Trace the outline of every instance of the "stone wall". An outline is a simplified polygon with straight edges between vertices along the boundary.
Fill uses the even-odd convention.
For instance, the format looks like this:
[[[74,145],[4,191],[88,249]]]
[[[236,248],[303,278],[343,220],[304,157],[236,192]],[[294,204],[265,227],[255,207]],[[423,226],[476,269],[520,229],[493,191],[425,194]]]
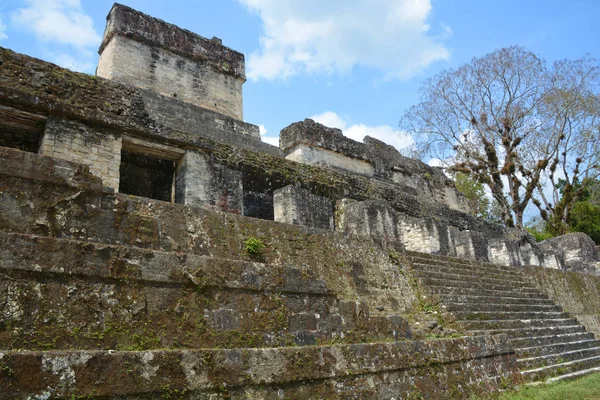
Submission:
[[[588,331],[594,332],[597,338],[600,338],[600,298],[600,276],[540,267],[529,266],[525,270],[526,273],[541,292],[547,295],[556,302],[567,312],[576,317],[579,322],[585,326]]]
[[[237,119],[242,120],[242,85],[245,81],[244,58],[242,54],[223,46],[219,39],[207,39],[124,6],[115,3],[107,18],[107,24],[102,45],[100,49],[100,58],[97,72],[98,76],[158,92],[158,93],[214,110]]]
[[[305,226],[314,228],[329,229],[333,229],[333,222],[334,218],[333,211],[333,205],[330,199],[315,195],[306,190],[291,185],[274,192],[274,220],[278,222]]]
[[[137,248],[167,252],[175,252],[229,259],[252,260],[244,245],[246,238],[260,238],[265,245],[260,261],[267,263],[273,263],[299,268],[309,266],[326,284],[326,288],[332,290],[343,300],[366,300],[377,316],[376,306],[384,307],[385,313],[398,314],[412,309],[416,297],[407,279],[399,270],[398,266],[389,256],[386,249],[370,239],[351,237],[331,231],[313,230],[303,227],[244,217],[234,214],[118,194],[100,186],[93,190],[82,190],[77,181],[55,182],[53,177],[62,171],[61,163],[53,166],[52,159],[11,149],[0,149],[8,157],[5,166],[7,172],[0,174],[0,191],[3,195],[0,210],[0,224],[6,232],[55,237],[115,245],[126,244]],[[21,165],[30,165],[27,169],[20,171]]]
[[[349,199],[344,199],[336,203],[335,221],[336,230],[358,236],[378,238],[391,243],[398,243],[404,250],[446,255],[463,258],[482,260],[504,265],[518,266],[531,265],[541,265],[553,267],[559,262],[552,251],[547,251],[538,247],[531,235],[517,230],[513,231],[497,230],[476,230],[462,229],[451,222],[447,222],[434,217],[416,217],[407,213],[397,211],[386,202],[371,200],[361,202]]]
[[[191,148],[210,153],[214,161],[241,171],[243,175],[245,192],[269,193],[289,185],[296,185],[334,201],[349,197],[360,201],[370,199],[387,201],[394,209],[416,217],[435,215],[440,221],[449,222],[460,229],[487,233],[495,228],[466,214],[450,208],[428,195],[421,195],[415,188],[380,179],[371,179],[363,175],[350,173],[339,169],[323,168],[292,162],[281,157],[281,150],[258,141],[244,140],[244,135],[234,135],[235,125],[234,120],[223,115],[208,111],[196,114],[192,106],[151,92],[105,80],[71,72],[43,62],[0,48],[0,55],[4,62],[0,74],[0,104],[26,110],[34,110],[42,115],[53,116],[85,122],[91,125],[125,133],[129,136],[181,148]],[[424,165],[423,178],[435,178],[442,173]],[[202,115],[202,123],[183,123],[188,115]],[[176,115],[172,123],[190,132],[176,130],[165,116]],[[51,86],[51,91],[39,89]]]
[[[455,190],[442,171],[402,156],[390,146],[369,137],[362,143],[345,140],[335,150],[343,151],[374,167],[374,176],[370,177],[336,168],[300,164],[281,157],[283,151],[256,140],[245,140],[242,131],[255,132],[255,127],[218,113],[145,90],[76,73],[0,48],[3,65],[0,71],[0,105],[35,113],[41,118],[51,118],[92,128],[98,132],[113,135],[117,132],[132,140],[149,143],[151,148],[159,145],[169,149],[178,149],[177,154],[183,154],[187,149],[206,153],[210,158],[210,164],[241,173],[245,202],[252,207],[260,207],[250,215],[271,218],[273,191],[292,185],[305,189],[314,195],[335,201],[345,199],[384,202],[396,213],[407,229],[407,238],[420,231],[415,237],[425,238],[426,247],[408,247],[442,254],[470,256],[472,252],[478,260],[509,262],[517,265],[536,262],[547,266],[560,266],[560,258],[545,256],[535,243],[512,237],[503,229],[478,219],[457,209]],[[335,135],[317,123],[306,122],[293,125],[290,144],[298,134],[299,143],[326,145]],[[311,136],[302,136],[306,126],[314,128],[315,141],[308,140]],[[239,211],[239,206],[222,208]]]
[[[58,118],[48,118],[40,150],[40,154],[89,166],[91,172],[102,179],[103,183],[107,186],[119,190],[119,172],[121,157],[122,136],[115,132],[100,128],[88,126],[78,122],[65,120]]]
[[[148,90],[139,90],[141,100],[148,117],[164,126],[194,135],[200,135],[235,145],[239,147],[244,147],[244,143],[251,142],[247,147],[251,145],[259,151],[279,156],[283,154],[276,147],[260,142],[260,135],[258,126],[250,124],[215,111],[184,102],[172,97],[164,96]]]
[[[178,165],[175,187],[175,199],[177,203],[195,206],[209,205],[223,211],[239,214],[243,214],[243,191],[241,173],[212,161],[209,154],[193,151],[187,151]]]

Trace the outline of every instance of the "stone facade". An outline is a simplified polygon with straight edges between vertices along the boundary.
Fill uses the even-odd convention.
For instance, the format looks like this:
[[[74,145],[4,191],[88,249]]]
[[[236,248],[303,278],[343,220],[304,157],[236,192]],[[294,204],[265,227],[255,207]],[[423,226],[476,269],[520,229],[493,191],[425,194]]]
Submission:
[[[564,269],[568,270],[600,274],[600,260],[598,257],[599,254],[594,242],[590,237],[582,233],[571,233],[544,241],[539,245],[550,254],[555,254],[556,264],[560,265]]]

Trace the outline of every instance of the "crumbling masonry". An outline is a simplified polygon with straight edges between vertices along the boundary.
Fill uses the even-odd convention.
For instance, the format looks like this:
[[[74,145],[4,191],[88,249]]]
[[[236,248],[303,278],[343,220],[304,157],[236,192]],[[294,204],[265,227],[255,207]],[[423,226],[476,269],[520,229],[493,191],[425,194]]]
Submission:
[[[466,201],[441,170],[402,156],[394,147],[367,136],[362,144],[344,137],[341,132],[309,120],[294,123],[281,131],[279,148],[261,142],[258,127],[242,121],[242,86],[245,80],[244,55],[224,46],[219,38],[207,39],[116,3],[109,13],[96,76],[81,75],[0,47],[0,399],[89,397],[130,399],[153,398],[461,398],[505,390],[521,382],[578,375],[600,369],[600,283],[596,248],[584,234],[538,244],[522,232],[510,231],[470,216]]]

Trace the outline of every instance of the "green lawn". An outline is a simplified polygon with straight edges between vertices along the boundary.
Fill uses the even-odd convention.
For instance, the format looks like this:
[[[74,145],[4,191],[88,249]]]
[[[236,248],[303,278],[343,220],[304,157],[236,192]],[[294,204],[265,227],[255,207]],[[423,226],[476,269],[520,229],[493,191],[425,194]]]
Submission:
[[[499,397],[500,400],[592,400],[596,400],[600,399],[600,373],[596,373],[576,380],[536,386],[523,386],[516,392],[507,393]]]

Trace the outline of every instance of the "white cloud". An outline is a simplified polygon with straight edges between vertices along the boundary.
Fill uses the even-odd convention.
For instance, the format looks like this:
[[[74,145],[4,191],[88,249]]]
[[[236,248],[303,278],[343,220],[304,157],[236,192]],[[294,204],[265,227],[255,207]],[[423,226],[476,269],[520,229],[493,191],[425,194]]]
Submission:
[[[432,8],[430,0],[333,0],[329,1],[315,0],[237,0],[257,13],[262,20],[264,31],[260,41],[260,50],[250,55],[248,59],[248,76],[253,79],[278,79],[301,73],[345,73],[355,66],[363,66],[380,70],[386,77],[405,78],[410,77],[435,61],[448,58],[449,52],[441,41],[452,33],[448,26],[439,27],[440,34],[432,34],[427,21]]]
[[[3,23],[2,16],[0,16],[0,40],[7,39],[8,37],[5,32],[6,30],[6,25]]]
[[[15,24],[33,32],[40,41],[71,45],[80,48],[87,48],[100,45],[101,37],[94,28],[92,18],[83,12],[80,0],[26,0],[27,7],[16,10],[11,18]]]
[[[66,68],[89,73],[93,72],[95,65],[95,56],[94,51],[100,44],[103,37],[95,30],[92,18],[84,12],[80,0],[24,0],[26,6],[15,11],[11,19],[14,25],[34,34],[43,46],[43,53],[52,61]]]
[[[266,136],[268,132],[267,128],[263,124],[259,124],[259,131],[261,136],[261,140],[269,144],[279,147],[279,138],[277,135],[276,137],[270,136]]]
[[[428,165],[432,167],[446,167],[446,163],[440,159],[438,158],[432,158],[428,161]]]
[[[279,147],[279,138],[278,136],[276,137],[262,137],[262,141],[277,147]]]
[[[79,58],[78,58],[66,53],[57,53],[49,56],[52,58],[53,62],[64,68],[66,68],[74,71],[85,72],[89,72],[93,71],[96,65],[92,62],[83,61]]]
[[[395,129],[388,125],[372,126],[368,126],[362,123],[349,125],[346,120],[333,111],[327,111],[321,114],[315,115],[310,118],[326,126],[341,129],[344,135],[354,140],[362,142],[363,138],[367,135],[380,140],[395,147],[399,150],[409,150],[414,146],[415,142],[411,136],[405,132]]]

